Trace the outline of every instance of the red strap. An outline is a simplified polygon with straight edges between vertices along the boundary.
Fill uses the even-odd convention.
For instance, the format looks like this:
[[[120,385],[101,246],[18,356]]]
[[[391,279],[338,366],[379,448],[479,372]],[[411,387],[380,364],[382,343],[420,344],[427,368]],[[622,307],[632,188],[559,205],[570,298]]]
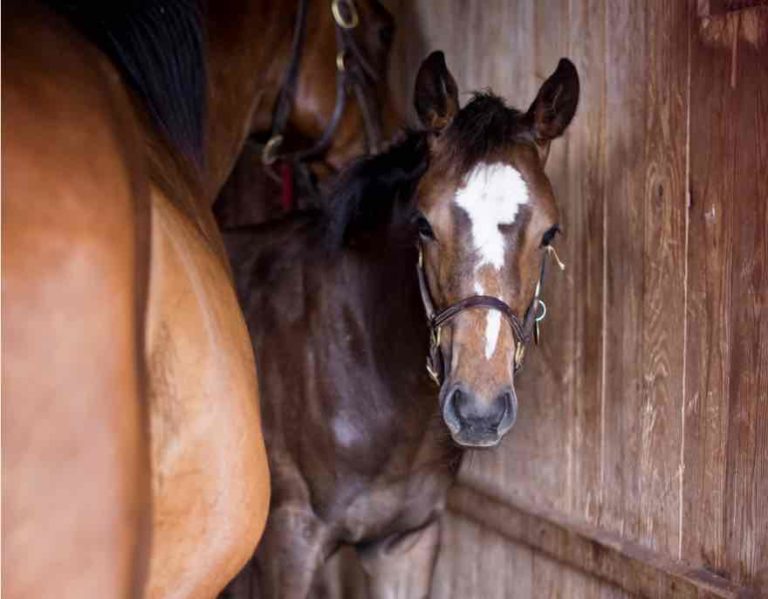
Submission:
[[[293,210],[294,205],[294,182],[292,164],[288,161],[281,161],[281,168],[282,189],[281,200],[281,204],[285,212]]]

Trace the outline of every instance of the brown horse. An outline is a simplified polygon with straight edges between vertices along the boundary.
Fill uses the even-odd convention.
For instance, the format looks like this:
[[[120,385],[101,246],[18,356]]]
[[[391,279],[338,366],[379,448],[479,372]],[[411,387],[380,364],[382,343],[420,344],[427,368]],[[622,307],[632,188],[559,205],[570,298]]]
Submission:
[[[268,503],[269,479],[261,431],[253,354],[210,207],[249,133],[268,121],[289,57],[296,7],[266,0],[216,0],[203,11],[195,0],[51,1],[46,5],[27,0],[4,5],[2,62],[3,234],[2,592],[8,597],[214,596],[251,556],[263,529]],[[330,118],[335,99],[324,79],[307,69],[298,77],[298,91],[318,100],[311,106],[299,101],[291,116],[292,128],[314,134]],[[326,3],[319,0],[309,5],[308,38],[334,27]],[[336,137],[328,155],[347,156],[344,138]],[[363,14],[371,3],[357,1]]]
[[[298,0],[299,10],[296,16],[290,59],[284,70],[279,92],[269,121],[261,119],[257,122],[231,175],[214,205],[217,222],[225,227],[255,224],[279,216],[288,209],[311,206],[320,199],[319,186],[325,183],[354,156],[378,150],[386,137],[399,124],[387,84],[388,57],[394,30],[394,21],[386,9],[376,1],[355,4],[336,0],[327,4]],[[301,75],[314,85],[307,85]]]
[[[356,546],[368,578],[372,597],[427,596],[439,540],[439,517],[464,447],[495,446],[512,425],[518,408],[513,379],[544,309],[539,293],[545,259],[559,225],[555,196],[543,169],[551,140],[561,135],[576,111],[580,84],[574,66],[563,58],[526,113],[506,107],[500,98],[481,93],[460,110],[456,85],[439,51],[423,62],[416,81],[415,105],[427,132],[414,133],[382,155],[364,159],[344,174],[326,212],[297,215],[272,225],[228,231],[224,236],[260,370],[265,432],[272,474],[273,496],[265,537],[256,554],[251,575],[262,597],[301,598],[310,594],[319,567],[342,543]],[[426,354],[431,377],[440,384],[438,394],[423,367]]]

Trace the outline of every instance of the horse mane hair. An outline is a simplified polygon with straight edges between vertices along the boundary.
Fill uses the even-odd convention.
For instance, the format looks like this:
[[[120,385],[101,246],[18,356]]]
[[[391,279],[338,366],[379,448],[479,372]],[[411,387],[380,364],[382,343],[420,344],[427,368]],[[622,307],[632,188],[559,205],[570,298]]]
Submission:
[[[359,159],[341,173],[325,204],[327,243],[332,247],[340,247],[361,234],[371,232],[391,220],[398,206],[408,209],[416,184],[426,169],[428,157],[426,133],[411,131],[405,133],[405,137],[382,153]]]
[[[202,166],[204,158],[203,141],[206,104],[206,73],[204,55],[204,29],[200,0],[47,0],[50,6],[64,15],[104,52],[110,57],[127,83],[143,103],[156,125],[172,145],[198,167]]]

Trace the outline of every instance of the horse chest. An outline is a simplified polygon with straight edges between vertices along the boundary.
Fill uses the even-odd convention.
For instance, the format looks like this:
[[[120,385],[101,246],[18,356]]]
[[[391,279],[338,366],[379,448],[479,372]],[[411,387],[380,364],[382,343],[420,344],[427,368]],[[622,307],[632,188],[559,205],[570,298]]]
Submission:
[[[260,429],[255,371],[249,340],[224,263],[192,220],[161,194],[153,192],[151,264],[145,349],[149,377],[152,475],[156,552],[160,557],[152,563],[172,571],[175,564],[194,567],[234,559],[240,537],[258,538],[258,528],[265,509],[268,478]],[[163,579],[163,572],[152,572],[153,577]],[[234,530],[245,525],[245,531]]]
[[[358,542],[364,540],[371,540],[420,527],[434,517],[436,513],[443,509],[447,491],[454,479],[454,473],[442,462],[416,467],[408,473],[393,476],[386,473],[369,484],[364,492],[357,495],[349,504],[344,513],[343,526],[347,542]]]

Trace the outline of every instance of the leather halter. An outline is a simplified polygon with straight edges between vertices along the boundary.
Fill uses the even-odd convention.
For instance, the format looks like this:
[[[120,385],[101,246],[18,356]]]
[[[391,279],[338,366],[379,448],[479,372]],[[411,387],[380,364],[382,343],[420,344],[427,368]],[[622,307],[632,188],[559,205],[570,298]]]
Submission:
[[[440,387],[445,377],[443,356],[440,349],[442,327],[451,321],[462,312],[469,309],[483,308],[500,312],[509,324],[515,341],[514,364],[515,373],[521,368],[527,346],[533,338],[537,345],[539,341],[539,324],[547,314],[546,305],[539,297],[546,270],[546,258],[552,252],[560,268],[565,269],[552,246],[546,246],[546,252],[542,260],[540,275],[533,298],[522,321],[514,313],[511,307],[505,302],[497,297],[484,295],[475,295],[464,298],[439,311],[436,311],[429,289],[423,262],[423,250],[420,242],[418,248],[419,256],[417,266],[417,274],[422,302],[425,310],[430,336],[430,344],[426,367],[431,379]]]
[[[378,151],[382,138],[380,116],[376,100],[366,93],[366,80],[377,82],[380,78],[368,61],[353,36],[353,31],[359,23],[359,17],[353,0],[332,0],[331,9],[334,20],[338,53],[336,57],[336,101],[333,113],[320,138],[310,147],[290,152],[279,152],[295,97],[306,26],[308,0],[299,0],[298,9],[292,42],[290,62],[280,89],[273,113],[271,135],[262,152],[262,160],[265,165],[270,165],[279,160],[300,162],[319,157],[327,150],[344,114],[350,89],[354,93],[362,114],[365,129],[367,152],[372,153]],[[342,11],[342,6],[346,6],[347,14]]]

